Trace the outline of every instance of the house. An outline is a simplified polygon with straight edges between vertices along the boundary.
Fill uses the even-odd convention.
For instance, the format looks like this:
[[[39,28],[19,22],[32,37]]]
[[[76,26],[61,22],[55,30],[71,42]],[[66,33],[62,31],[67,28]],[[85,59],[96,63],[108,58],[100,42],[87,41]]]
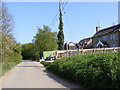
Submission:
[[[79,47],[77,43],[70,42],[69,44],[68,42],[68,50],[75,50],[79,49]]]
[[[84,49],[97,48],[112,47],[120,47],[120,24],[118,24],[104,29],[100,29],[100,28],[98,25],[96,28],[96,32],[92,37],[86,38],[83,39],[79,41],[78,46],[79,44],[79,49]]]
[[[93,36],[92,38],[92,42],[93,48],[97,48],[108,47],[120,47],[120,24],[116,25],[103,29],[101,31],[99,26],[97,27],[96,28],[96,32]]]
[[[79,44],[79,48],[81,49],[85,49],[92,48],[92,38],[91,37],[89,38],[85,38],[81,40],[80,40],[78,44]]]

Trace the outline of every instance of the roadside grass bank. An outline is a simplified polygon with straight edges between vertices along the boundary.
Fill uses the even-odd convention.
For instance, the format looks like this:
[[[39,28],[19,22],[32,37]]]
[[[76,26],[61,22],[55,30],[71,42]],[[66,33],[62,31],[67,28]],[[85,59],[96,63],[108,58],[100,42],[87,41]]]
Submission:
[[[120,52],[115,52],[117,53],[98,53],[82,55],[70,57],[67,57],[59,59],[54,62],[41,62],[46,68],[55,74],[68,80],[79,83],[80,84],[87,88],[120,88],[120,56]]]
[[[7,72],[18,64],[22,62],[22,56],[19,55],[16,57],[9,58],[9,61],[3,62],[0,63],[0,78],[2,76]]]

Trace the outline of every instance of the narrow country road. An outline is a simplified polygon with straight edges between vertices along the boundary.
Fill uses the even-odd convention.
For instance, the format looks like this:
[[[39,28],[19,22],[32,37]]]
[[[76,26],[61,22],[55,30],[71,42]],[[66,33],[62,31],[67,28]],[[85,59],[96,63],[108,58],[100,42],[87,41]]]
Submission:
[[[82,88],[78,85],[76,85],[59,77],[46,70],[43,65],[42,65],[38,62],[29,61],[23,60],[23,62],[22,63],[17,65],[16,67],[11,70],[1,78],[2,83],[1,81],[0,86],[2,86],[2,88]]]

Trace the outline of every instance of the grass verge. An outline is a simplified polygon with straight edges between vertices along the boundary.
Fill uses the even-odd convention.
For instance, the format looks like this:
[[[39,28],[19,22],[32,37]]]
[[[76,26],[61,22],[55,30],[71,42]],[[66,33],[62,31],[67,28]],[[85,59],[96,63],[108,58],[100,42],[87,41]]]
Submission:
[[[0,62],[0,78],[2,76],[7,72],[18,64],[22,62],[22,57],[20,56],[18,57],[14,57],[13,59],[13,57],[9,59],[9,61],[4,62]]]

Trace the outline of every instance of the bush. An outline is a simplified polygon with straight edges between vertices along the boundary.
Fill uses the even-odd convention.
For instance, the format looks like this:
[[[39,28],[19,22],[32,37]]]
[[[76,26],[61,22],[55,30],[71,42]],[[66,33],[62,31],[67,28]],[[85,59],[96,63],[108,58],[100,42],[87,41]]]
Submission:
[[[16,53],[11,53],[13,54],[9,56],[5,59],[7,60],[3,62],[0,62],[0,77],[3,75],[9,70],[21,62],[22,62],[22,56],[20,54]],[[9,57],[9,58],[8,59],[8,57]]]
[[[96,54],[96,53],[94,54],[89,54],[77,56],[72,57],[68,57],[57,60],[56,61],[52,63],[42,62],[45,66],[49,70],[56,74],[69,80],[77,82],[85,86],[85,87],[96,88],[120,88],[120,59],[118,55],[118,53],[102,53]]]

